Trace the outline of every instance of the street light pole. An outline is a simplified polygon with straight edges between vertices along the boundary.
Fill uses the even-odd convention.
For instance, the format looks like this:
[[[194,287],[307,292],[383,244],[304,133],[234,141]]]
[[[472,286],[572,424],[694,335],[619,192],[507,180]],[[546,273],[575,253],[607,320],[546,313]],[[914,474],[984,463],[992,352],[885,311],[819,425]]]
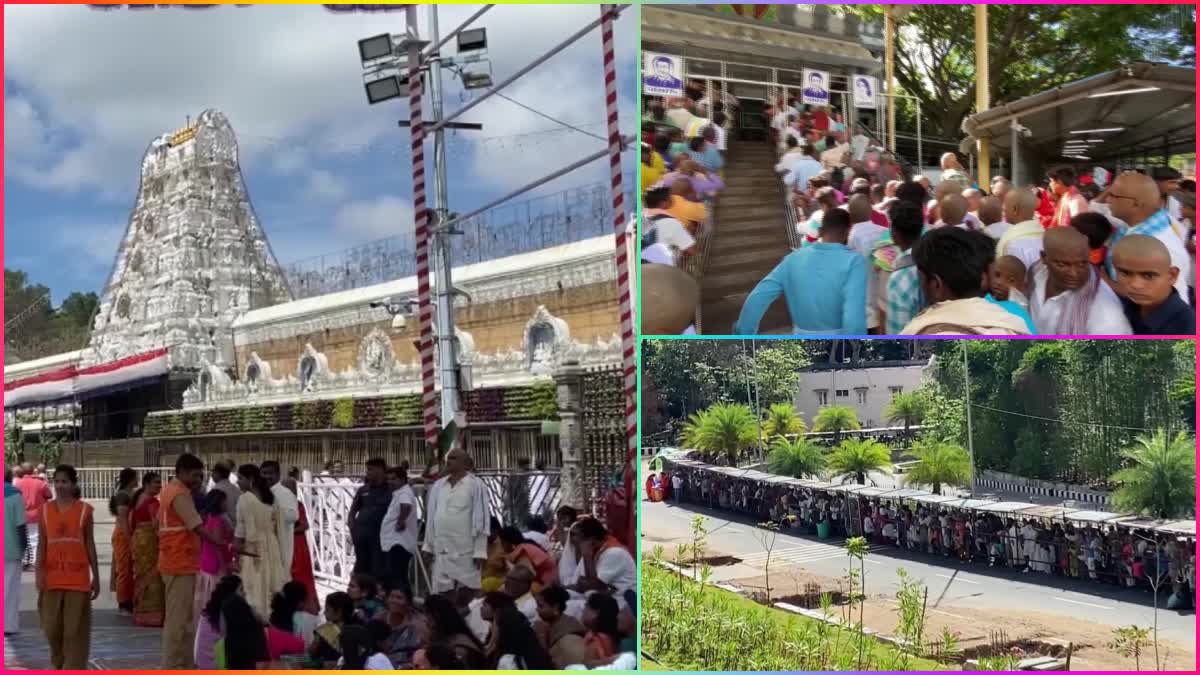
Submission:
[[[443,427],[456,420],[459,410],[457,355],[454,321],[454,304],[450,240],[451,232],[444,226],[449,220],[445,133],[445,127],[440,125],[443,118],[442,61],[438,50],[427,56],[432,118],[434,125],[434,184],[432,210],[437,214],[433,231],[434,270],[436,277],[437,297],[435,308],[437,318],[435,335],[439,345],[441,393],[441,419]],[[437,46],[440,41],[437,5],[429,5],[429,40]]]
[[[961,342],[963,357],[963,361],[965,388],[965,399],[967,432],[968,450],[970,461],[970,493],[974,496],[976,481],[975,458],[973,446],[972,420],[971,409],[971,396],[968,361],[968,351],[969,343],[965,341]]]
[[[989,61],[988,46],[988,24],[987,5],[975,5],[976,70],[977,74],[976,95],[976,114],[986,111],[990,105]],[[985,137],[978,140],[978,184],[985,189],[990,185],[990,148],[989,139]]]

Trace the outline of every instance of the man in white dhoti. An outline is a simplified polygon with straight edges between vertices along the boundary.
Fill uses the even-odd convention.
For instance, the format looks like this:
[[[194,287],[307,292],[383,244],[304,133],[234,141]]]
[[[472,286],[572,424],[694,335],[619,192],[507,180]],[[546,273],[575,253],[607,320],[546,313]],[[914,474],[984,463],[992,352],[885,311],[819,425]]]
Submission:
[[[1026,566],[1023,571],[1027,572],[1031,569],[1035,569],[1040,562],[1040,556],[1039,545],[1037,541],[1037,532],[1030,521],[1025,521],[1020,531],[1023,547],[1023,553],[1025,560]]]
[[[463,450],[455,449],[447,453],[445,460],[445,475],[433,484],[428,497],[428,510],[424,550],[433,554],[431,584],[433,593],[457,592],[459,606],[464,606],[481,586],[481,569],[486,558],[490,522],[486,487],[482,481],[468,471],[470,460]]]
[[[277,536],[284,568],[290,573],[294,549],[294,533],[296,524],[299,519],[299,508],[297,496],[280,483],[281,469],[279,462],[273,460],[269,460],[262,463],[260,469],[263,477],[269,486],[274,497],[275,505],[279,516],[276,521]]]

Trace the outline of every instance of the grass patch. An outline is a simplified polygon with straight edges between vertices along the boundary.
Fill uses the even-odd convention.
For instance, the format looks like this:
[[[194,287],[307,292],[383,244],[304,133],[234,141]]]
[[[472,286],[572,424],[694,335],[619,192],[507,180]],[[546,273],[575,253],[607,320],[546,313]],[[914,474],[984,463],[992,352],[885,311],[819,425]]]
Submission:
[[[643,565],[642,570],[642,644],[647,653],[660,661],[662,670],[739,671],[822,671],[891,670],[928,671],[946,668],[937,662],[912,656],[852,629],[845,628],[765,606],[738,595],[698,583],[652,565]],[[643,668],[649,670],[650,663],[643,661]]]

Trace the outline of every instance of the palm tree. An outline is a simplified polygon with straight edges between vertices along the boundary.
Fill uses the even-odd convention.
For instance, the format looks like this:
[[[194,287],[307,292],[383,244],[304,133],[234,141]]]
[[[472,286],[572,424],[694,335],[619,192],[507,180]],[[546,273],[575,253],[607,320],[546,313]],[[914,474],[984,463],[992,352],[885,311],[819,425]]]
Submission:
[[[926,399],[920,392],[904,392],[895,394],[886,410],[885,415],[890,422],[895,423],[899,422],[903,423],[905,436],[909,433],[911,425],[921,423],[926,413]]]
[[[803,433],[806,429],[806,425],[795,409],[788,403],[777,403],[770,406],[762,425],[763,441],[770,442],[775,436],[785,436]]]
[[[783,437],[775,437],[768,460],[768,466],[771,473],[790,476],[796,478],[819,476],[826,466],[826,458],[821,447],[807,439],[802,437],[791,439]]]
[[[732,465],[736,465],[737,460],[744,450],[754,445],[758,440],[758,420],[747,406],[740,404],[717,403],[691,418],[685,425],[683,430],[685,445],[699,450],[710,458],[720,455],[726,456]]]
[[[864,485],[868,474],[873,471],[886,471],[891,467],[890,450],[884,445],[875,439],[855,439],[851,438],[844,441],[833,450],[828,457],[828,467],[833,474],[845,477],[853,476],[858,484]]]
[[[853,408],[842,405],[830,405],[820,409],[814,421],[814,431],[831,431],[835,434],[833,440],[835,444],[840,442],[842,432],[848,429],[852,430],[860,429],[861,425]]]
[[[1130,465],[1114,473],[1111,480],[1119,486],[1113,496],[1114,505],[1123,512],[1148,515],[1159,518],[1182,517],[1193,512],[1195,507],[1195,482],[1196,460],[1194,439],[1182,431],[1169,441],[1165,431],[1159,430],[1149,436],[1139,435],[1132,446],[1121,451],[1121,455]]]
[[[971,475],[971,462],[968,452],[956,444],[938,441],[927,440],[914,442],[913,446],[904,456],[918,461],[907,473],[906,484],[931,485],[933,494],[940,495],[942,485],[966,485],[970,483]]]

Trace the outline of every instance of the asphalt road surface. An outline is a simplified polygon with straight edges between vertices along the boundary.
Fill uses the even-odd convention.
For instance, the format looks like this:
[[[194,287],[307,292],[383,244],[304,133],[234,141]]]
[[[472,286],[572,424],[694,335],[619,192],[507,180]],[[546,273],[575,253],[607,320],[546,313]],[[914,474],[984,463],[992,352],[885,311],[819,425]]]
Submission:
[[[929,610],[970,622],[972,610],[1031,611],[1094,622],[1109,628],[1132,625],[1148,626],[1153,623],[1153,598],[1148,592],[1119,589],[1113,586],[1034,573],[1026,574],[979,564],[959,563],[956,559],[914,554],[887,546],[873,546],[866,559],[867,593],[893,595],[898,587],[896,571],[901,568],[929,589]],[[660,543],[668,559],[678,544],[691,541],[692,519],[698,514],[706,517],[708,551],[741,558],[742,563],[713,568],[713,580],[718,582],[762,576],[766,554],[759,538],[763,532],[748,519],[691,504],[675,505],[642,501],[642,547],[645,556]],[[795,564],[814,574],[837,578],[845,575],[848,559],[840,541],[822,540],[779,533],[771,553],[771,571]],[[1181,613],[1159,609],[1159,637],[1185,644],[1194,644],[1196,626],[1194,612]],[[1165,596],[1160,593],[1160,603],[1165,603]]]

